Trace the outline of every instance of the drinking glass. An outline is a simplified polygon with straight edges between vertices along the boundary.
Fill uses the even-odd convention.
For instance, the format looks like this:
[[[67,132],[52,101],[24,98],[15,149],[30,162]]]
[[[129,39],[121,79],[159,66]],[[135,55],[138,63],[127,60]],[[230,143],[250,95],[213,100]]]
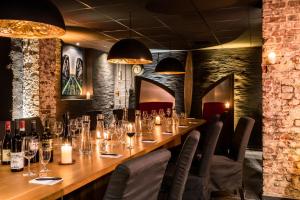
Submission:
[[[135,134],[135,125],[131,123],[129,123],[127,127],[127,128],[126,132],[128,137],[129,137],[130,141],[128,148],[131,149],[133,149],[132,142],[132,138]]]
[[[50,160],[51,156],[51,148],[47,147],[44,147],[42,146],[39,151],[40,153],[40,161],[43,167],[41,171],[39,172],[44,173],[46,173],[50,171],[50,170],[46,168],[48,167],[46,167]]]
[[[147,119],[148,117],[148,112],[147,111],[143,111],[142,115],[143,119]]]
[[[167,113],[167,117],[171,117],[171,108],[167,108],[166,115]]]
[[[152,110],[151,113],[151,115],[154,119],[157,115],[157,114],[156,110]]]
[[[78,124],[77,126],[77,120],[75,119],[71,119],[69,122],[70,129],[72,133],[71,133],[73,138],[74,136],[75,138],[75,133],[77,129]]]
[[[22,150],[24,158],[26,158],[28,161],[28,169],[27,173],[24,173],[23,176],[35,176],[36,174],[32,172],[31,173],[30,166],[30,159],[31,159],[36,155],[38,148],[39,143],[37,138],[28,136],[27,136],[23,138],[22,143]]]
[[[146,126],[149,133],[152,133],[153,130],[155,125],[155,121],[153,120],[156,118],[148,117],[147,121],[146,119],[147,123]]]
[[[80,133],[81,133],[82,125],[82,119],[83,118],[80,117],[76,118],[76,122],[77,126],[75,127],[77,127],[77,131]]]

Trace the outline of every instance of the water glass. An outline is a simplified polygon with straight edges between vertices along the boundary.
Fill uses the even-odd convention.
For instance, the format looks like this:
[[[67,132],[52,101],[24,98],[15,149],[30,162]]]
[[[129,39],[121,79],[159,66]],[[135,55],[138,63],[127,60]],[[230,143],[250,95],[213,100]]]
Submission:
[[[81,135],[80,140],[80,148],[79,150],[81,154],[90,155],[92,151],[92,141],[90,129],[90,123],[89,116],[83,116],[82,127]]]
[[[46,173],[50,171],[51,170],[47,169],[46,165],[48,164],[51,158],[51,148],[50,148],[47,146],[42,146],[39,150],[40,156],[39,154],[40,161],[42,165],[43,166],[41,171],[39,172],[44,173]]]

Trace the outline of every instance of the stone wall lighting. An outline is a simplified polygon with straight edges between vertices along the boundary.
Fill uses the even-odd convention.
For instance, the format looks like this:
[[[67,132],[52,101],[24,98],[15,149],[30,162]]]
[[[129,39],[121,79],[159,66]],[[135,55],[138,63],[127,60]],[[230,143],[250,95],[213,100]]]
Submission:
[[[274,51],[270,51],[268,54],[268,58],[267,56],[268,60],[268,63],[271,64],[275,64],[276,62],[276,58],[277,56],[275,52]]]

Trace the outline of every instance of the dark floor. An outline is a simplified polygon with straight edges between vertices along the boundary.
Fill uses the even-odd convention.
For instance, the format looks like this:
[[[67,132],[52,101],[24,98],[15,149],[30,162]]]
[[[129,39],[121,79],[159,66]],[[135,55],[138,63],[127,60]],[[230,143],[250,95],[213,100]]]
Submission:
[[[245,160],[244,165],[244,176],[245,192],[245,196],[246,200],[257,200],[261,199],[262,187],[262,152],[258,151],[247,151]],[[239,194],[233,194],[233,192],[231,193],[216,193],[212,194],[212,200],[233,200],[240,199]]]

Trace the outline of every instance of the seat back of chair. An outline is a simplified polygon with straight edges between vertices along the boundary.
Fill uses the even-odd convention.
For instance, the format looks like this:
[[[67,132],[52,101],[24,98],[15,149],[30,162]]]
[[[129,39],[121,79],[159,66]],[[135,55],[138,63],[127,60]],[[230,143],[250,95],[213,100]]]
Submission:
[[[229,156],[233,159],[239,162],[243,162],[244,161],[245,153],[248,143],[250,137],[255,121],[255,120],[249,117],[241,117],[239,120],[237,125],[235,131],[230,147],[229,152]]]
[[[109,184],[104,197],[105,200],[113,200],[117,199],[128,200],[141,200],[139,199],[155,200],[157,199],[166,167],[171,155],[168,150],[162,149],[128,161],[124,163],[119,165],[115,170],[110,178]]]
[[[200,134],[198,131],[194,130],[186,137],[186,139],[183,145],[177,161],[176,163],[176,167],[172,182],[171,188],[168,196],[168,200],[181,200],[185,187],[185,186],[189,172],[194,155],[200,138]]]
[[[200,164],[198,172],[198,176],[203,177],[209,177],[209,175],[210,171],[209,171],[212,160],[212,155],[213,157],[215,149],[218,139],[219,135],[221,131],[223,125],[224,124],[220,121],[216,122],[211,124],[211,125],[208,129],[207,135],[205,139],[203,151],[201,158]]]

